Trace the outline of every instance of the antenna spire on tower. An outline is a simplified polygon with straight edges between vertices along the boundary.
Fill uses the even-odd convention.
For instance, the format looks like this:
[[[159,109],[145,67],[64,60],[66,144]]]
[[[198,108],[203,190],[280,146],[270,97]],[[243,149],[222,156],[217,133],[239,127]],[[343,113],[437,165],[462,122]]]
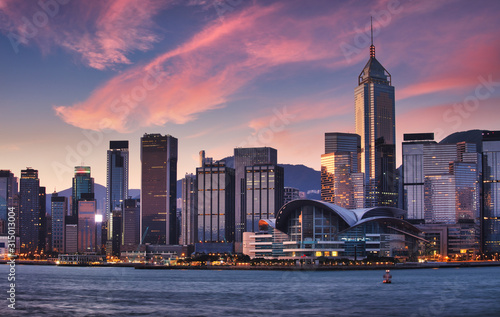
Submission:
[[[373,44],[373,17],[371,17],[371,41],[370,52],[370,56],[371,58],[375,58],[375,46]]]

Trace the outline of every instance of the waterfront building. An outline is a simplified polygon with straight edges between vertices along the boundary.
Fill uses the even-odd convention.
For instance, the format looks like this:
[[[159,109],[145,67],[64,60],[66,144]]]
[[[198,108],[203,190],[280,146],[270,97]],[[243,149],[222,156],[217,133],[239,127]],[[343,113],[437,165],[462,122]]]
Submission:
[[[10,170],[0,170],[0,235],[7,235],[8,229],[8,218],[9,208],[14,208],[14,199],[18,192],[18,183],[17,179],[14,175]]]
[[[176,193],[177,171],[178,149],[178,141],[175,137],[168,135],[163,136],[160,134],[145,134],[141,139],[141,192],[140,203],[141,213],[141,237],[145,234],[143,243],[150,244],[174,245],[178,243],[176,212]]]
[[[439,230],[439,241],[447,241],[446,247],[440,247],[439,255],[453,256],[462,253],[479,253],[480,245],[480,191],[479,182],[481,166],[479,153],[477,153],[475,144],[463,142],[452,144],[439,144],[434,141],[432,132],[422,134],[405,134],[402,146],[403,156],[403,208],[408,211],[406,219],[413,224],[417,224],[420,229],[433,235]],[[425,253],[432,255],[438,249],[432,245]]]
[[[69,216],[65,216],[65,247],[64,252],[68,254],[78,253],[78,217],[72,216],[73,215]]]
[[[21,171],[20,188],[20,202],[19,217],[20,231],[21,253],[29,253],[33,254],[36,253],[39,247],[39,237],[40,221],[39,217],[40,211],[39,200],[40,182],[38,178],[38,171],[28,167],[27,169]]]
[[[196,175],[190,174],[186,174],[182,181],[182,201],[181,210],[182,214],[181,219],[181,244],[186,245],[193,244],[197,242],[196,236],[198,215],[198,191]]]
[[[52,227],[52,231],[51,235],[52,241],[52,251],[59,253],[64,253],[65,243],[65,219],[67,215],[68,211],[68,201],[67,197],[61,196],[54,192],[51,197],[51,207]]]
[[[421,250],[420,245],[425,240],[418,235],[422,232],[411,224],[401,219],[406,211],[397,208],[384,206],[349,210],[327,202],[306,199],[292,201],[281,208],[275,220],[264,220],[259,223],[260,231],[250,238],[255,239],[253,251],[256,257],[291,259],[314,258],[322,257],[331,258],[348,258],[360,260],[364,258],[392,257],[404,260],[416,261]]]
[[[78,202],[78,224],[77,228],[78,248],[78,252],[83,253],[88,253],[97,252],[99,246],[96,242],[97,235],[96,216],[96,201],[93,193],[88,194],[83,192]]]
[[[106,254],[111,256],[120,257],[122,248],[123,240],[124,237],[122,233],[123,231],[123,219],[121,210],[113,210],[110,226],[113,233],[112,237],[109,241],[111,245],[111,249],[108,246]]]
[[[363,208],[365,204],[364,197],[364,174],[358,172],[360,145],[360,136],[356,134],[342,133],[325,133],[325,150],[325,154],[321,155],[321,200],[333,203],[346,208]]]
[[[482,207],[483,212],[482,217],[482,247],[484,253],[495,254],[500,252],[500,131],[483,132],[482,147],[482,188],[483,192]]]
[[[72,210],[71,215],[78,218],[78,202],[81,198],[83,193],[84,194],[94,193],[94,180],[91,176],[91,168],[88,166],[75,166],[75,174],[72,181]]]
[[[284,171],[282,167],[275,165],[262,164],[262,165],[245,166],[245,185],[244,200],[245,202],[244,209],[246,217],[245,224],[245,232],[254,232],[258,231],[258,224],[260,219],[264,219],[275,218],[278,211],[283,205],[284,197],[283,198],[284,188]]]
[[[141,242],[140,231],[140,199],[129,199],[131,198],[125,200],[124,204],[123,219],[123,246],[120,251],[136,251],[138,247]]]
[[[395,165],[395,96],[391,75],[380,63],[375,57],[375,48],[372,37],[372,43],[370,47],[370,57],[358,78],[358,85],[355,89],[355,120],[356,132],[360,137],[361,148],[360,153],[360,165],[359,172],[364,173],[365,194],[366,198],[365,203],[366,207],[379,206],[396,206],[397,200],[397,191],[395,187],[396,170]]]
[[[109,149],[107,152],[107,173],[106,196],[106,203],[105,222],[110,222],[113,211],[117,210],[121,211],[123,207],[123,202],[128,196],[129,161],[129,141],[110,141]],[[107,232],[108,234],[107,239],[111,239],[113,235],[112,226],[109,224]]]
[[[234,151],[235,185],[235,241],[237,244],[241,244],[243,235],[246,227],[245,198],[244,199],[245,189],[245,168],[248,166],[260,165],[261,164],[277,165],[277,150],[269,147],[259,147],[257,148],[235,148]]]
[[[234,222],[235,190],[235,170],[226,166],[224,161],[207,163],[202,167],[196,168],[198,196],[198,213],[196,238],[198,243],[230,243],[234,242],[235,234]]]
[[[46,202],[46,188],[41,186],[39,188],[39,209],[38,220],[39,226],[38,249],[38,253],[45,253],[47,250],[47,225]]]

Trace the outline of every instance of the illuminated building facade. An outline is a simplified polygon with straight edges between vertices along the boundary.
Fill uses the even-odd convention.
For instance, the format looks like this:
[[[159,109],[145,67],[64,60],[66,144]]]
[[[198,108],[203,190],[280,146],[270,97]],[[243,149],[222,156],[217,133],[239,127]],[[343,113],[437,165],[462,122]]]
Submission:
[[[20,186],[20,204],[19,215],[21,251],[23,253],[36,253],[39,247],[39,234],[40,226],[39,215],[40,211],[39,202],[39,187],[38,171],[30,168],[21,171]]]
[[[321,198],[323,201],[330,202],[345,208],[364,208],[364,175],[358,172],[358,166],[360,146],[360,136],[356,134],[342,133],[325,133],[325,154],[321,155]]]
[[[94,198],[94,194],[87,194],[83,193],[78,203],[78,224],[77,228],[78,232],[77,236],[78,242],[78,252],[83,253],[90,253],[97,252],[100,245],[96,245],[96,235],[97,231],[96,220],[96,202]]]
[[[148,244],[174,245],[178,243],[176,212],[176,194],[178,147],[178,141],[175,137],[168,135],[163,136],[160,134],[145,134],[141,139],[141,205],[141,237],[146,233],[143,243]]]
[[[403,156],[403,183],[404,195],[403,208],[408,211],[406,219],[410,222],[415,224],[428,235],[434,235],[439,234],[439,241],[446,241],[446,247],[437,248],[435,243],[425,253],[429,255],[454,256],[461,253],[467,253],[478,254],[480,247],[480,193],[479,182],[481,166],[480,157],[476,150],[476,144],[462,142],[454,144],[439,144],[434,142],[432,133],[425,134],[405,134],[402,146]]]
[[[500,253],[500,131],[483,132],[482,148],[482,163],[483,167],[482,176],[482,185],[483,193],[482,208],[483,212],[482,219],[482,240],[483,252],[488,253]]]
[[[355,89],[355,120],[356,132],[360,137],[361,148],[360,155],[360,165],[359,172],[364,173],[365,179],[365,192],[366,198],[365,203],[366,207],[379,206],[396,206],[397,192],[395,186],[396,173],[395,164],[395,96],[390,74],[379,62],[375,57],[375,48],[372,41],[370,48],[370,58],[358,78],[358,85]]]
[[[270,165],[264,164],[245,167],[245,191],[244,195],[245,201],[244,209],[246,216],[245,227],[245,232],[254,232],[258,231],[258,224],[260,219],[264,219],[275,218],[277,211],[283,206],[284,196],[283,198],[284,188],[284,171],[282,167],[275,165]]]
[[[127,199],[124,201],[123,220],[123,246],[122,251],[136,251],[140,243],[140,199]]]
[[[106,206],[105,221],[109,221],[111,224],[112,214],[115,210],[121,211],[123,207],[123,202],[128,196],[129,159],[129,146],[128,141],[110,141],[110,146],[107,152],[107,175],[106,198]],[[111,239],[113,235],[113,226],[108,225],[108,235],[107,239]]]
[[[8,229],[7,230],[9,208],[14,207],[14,198],[18,193],[18,184],[17,179],[14,175],[10,170],[0,170],[0,235],[7,235]]]
[[[419,235],[421,231],[411,224],[401,219],[405,213],[402,209],[391,207],[377,207],[349,210],[327,202],[312,200],[295,200],[283,206],[279,211],[276,219],[264,220],[259,223],[260,231],[249,237],[253,240],[252,245],[248,251],[256,257],[291,259],[314,258],[322,257],[331,258],[348,258],[360,260],[367,257],[393,257],[412,261],[416,260],[421,251],[420,247],[423,240]]]
[[[196,175],[190,174],[186,174],[182,181],[182,209],[181,224],[182,228],[181,230],[182,244],[185,245],[193,244],[197,242],[196,236],[198,215],[198,191]]]
[[[227,167],[223,161],[219,162],[207,163],[202,167],[196,168],[198,197],[198,213],[196,238],[199,243],[216,242],[234,242],[235,232],[234,224],[235,188],[235,173],[234,169]]]
[[[72,182],[72,211],[71,215],[78,218],[78,202],[81,198],[83,193],[84,194],[94,193],[94,180],[91,176],[91,168],[88,166],[75,166],[75,175]]]
[[[67,197],[62,196],[58,196],[58,193],[53,193],[51,197],[51,204],[52,230],[51,234],[52,242],[52,251],[59,253],[64,253],[65,243],[65,219],[67,215],[68,209],[68,201]]]
[[[246,227],[245,202],[244,196],[245,194],[245,167],[250,166],[264,164],[277,165],[277,150],[269,147],[260,147],[256,148],[234,148],[234,155],[235,179],[236,182],[235,187],[235,241],[239,243],[242,242],[243,233]]]

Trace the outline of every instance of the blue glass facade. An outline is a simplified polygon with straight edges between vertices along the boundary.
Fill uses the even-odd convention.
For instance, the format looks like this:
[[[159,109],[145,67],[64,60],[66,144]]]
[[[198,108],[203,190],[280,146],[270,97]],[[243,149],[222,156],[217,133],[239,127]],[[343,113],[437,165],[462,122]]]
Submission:
[[[118,210],[123,210],[123,201],[128,198],[128,185],[129,163],[128,141],[110,141],[110,148],[107,152],[107,176],[106,199],[106,214],[104,220],[109,222],[111,225],[111,216],[113,211]],[[108,225],[108,240],[110,240],[113,235],[112,228],[114,226]]]
[[[487,253],[500,253],[500,131],[483,134],[483,177],[482,181],[483,191],[483,213],[482,222],[483,242],[483,251]]]

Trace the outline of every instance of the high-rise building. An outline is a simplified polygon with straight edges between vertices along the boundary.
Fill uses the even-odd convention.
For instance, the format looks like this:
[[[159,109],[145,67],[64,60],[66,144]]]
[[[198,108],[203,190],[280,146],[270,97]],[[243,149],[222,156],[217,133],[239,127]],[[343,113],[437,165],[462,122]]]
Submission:
[[[205,165],[196,169],[198,194],[198,213],[196,238],[198,242],[234,242],[234,237],[235,231],[234,227],[235,185],[235,173],[234,169],[227,167],[224,162],[213,162],[215,163]]]
[[[424,169],[424,148],[431,144],[436,145],[433,133],[422,133],[420,134],[404,134],[404,141],[402,145],[403,159],[402,169],[403,173],[403,198],[403,209],[407,211],[406,221],[407,220],[412,223],[425,223],[424,211],[425,207],[424,202],[424,180],[425,176]]]
[[[245,232],[257,232],[259,229],[258,224],[260,219],[266,219],[275,218],[277,213],[284,203],[284,171],[282,167],[275,165],[270,165],[265,164],[261,165],[245,166],[245,203],[246,225]]]
[[[27,169],[21,171],[20,188],[20,210],[19,214],[21,253],[36,253],[39,246],[39,229],[40,225],[39,218],[39,187],[38,171],[28,167]]]
[[[284,187],[284,203],[282,204],[285,204],[289,202],[300,198],[299,196],[299,192],[300,192],[298,188],[288,187]]]
[[[236,182],[235,187],[235,242],[241,243],[244,231],[246,226],[245,204],[244,196],[245,192],[245,168],[249,166],[265,164],[277,165],[277,150],[269,147],[261,147],[259,148],[234,148],[234,155],[235,177]]]
[[[79,219],[75,216],[66,216],[65,219],[65,251],[63,252],[70,254],[77,253],[78,251],[78,223]]]
[[[110,227],[113,233],[111,239],[111,255],[116,257],[120,257],[122,242],[123,244],[123,219],[121,210],[114,210],[112,214],[111,222]],[[107,254],[108,252],[110,250],[107,250]]]
[[[482,246],[483,252],[491,254],[496,253],[500,253],[500,131],[483,132],[482,147],[482,164],[483,168],[482,173],[482,187],[483,191],[482,208]]]
[[[390,74],[375,57],[375,47],[372,41],[370,48],[370,58],[358,78],[358,85],[355,89],[355,118],[356,132],[361,138],[360,167],[359,172],[364,173],[365,182],[366,207],[379,206],[396,206],[397,192],[395,185],[396,174],[395,161],[395,96]]]
[[[182,199],[181,236],[182,244],[185,245],[193,244],[197,242],[196,237],[198,214],[198,191],[197,184],[196,175],[190,174],[186,174],[182,181]]]
[[[98,245],[96,243],[96,208],[96,201],[93,193],[83,193],[78,203],[78,236],[78,252],[83,253],[90,253],[97,252]]]
[[[358,171],[359,164],[360,140],[360,136],[356,134],[344,133],[325,133],[325,153],[321,157],[321,199],[349,209],[364,208],[364,175]]]
[[[91,168],[88,166],[75,166],[75,175],[72,182],[72,211],[71,215],[78,218],[78,202],[81,198],[83,193],[84,194],[94,193],[94,180],[91,176]]]
[[[38,249],[40,253],[45,253],[46,251],[47,224],[46,205],[46,188],[41,186],[39,188],[39,214],[38,218],[39,224],[39,235],[38,240],[39,244]]]
[[[58,196],[58,193],[53,193],[51,197],[51,206],[52,228],[52,252],[63,253],[65,252],[65,219],[67,215],[68,209],[68,201],[67,197],[62,196]]]
[[[408,212],[406,216],[408,221],[416,224],[425,234],[426,238],[446,241],[445,246],[439,249],[440,254],[446,256],[461,256],[461,254],[478,254],[480,244],[480,194],[479,181],[481,168],[480,163],[480,155],[476,150],[476,144],[461,142],[454,144],[439,144],[433,141],[433,134],[404,134],[403,151],[403,168],[404,207]]]
[[[121,211],[122,209],[123,202],[128,196],[129,157],[129,146],[128,141],[110,141],[110,146],[107,152],[107,174],[106,197],[106,212],[104,221],[108,221],[111,217],[113,211],[117,210]],[[107,239],[111,239],[113,234],[111,224],[108,228],[108,235]]]
[[[123,218],[123,246],[122,251],[136,251],[140,243],[140,199],[129,199],[131,198],[125,200],[124,204],[124,208],[122,216]]]
[[[148,231],[142,243],[149,244],[163,244],[174,245],[178,243],[177,225],[176,216],[176,192],[177,170],[178,148],[178,140],[174,137],[169,135],[163,136],[160,134],[145,134],[141,139],[141,199],[141,236]]]
[[[17,179],[14,175],[10,170],[0,170],[0,235],[7,235],[8,230],[7,226],[8,222],[8,216],[9,208],[14,208],[14,198],[18,193],[18,184]]]

